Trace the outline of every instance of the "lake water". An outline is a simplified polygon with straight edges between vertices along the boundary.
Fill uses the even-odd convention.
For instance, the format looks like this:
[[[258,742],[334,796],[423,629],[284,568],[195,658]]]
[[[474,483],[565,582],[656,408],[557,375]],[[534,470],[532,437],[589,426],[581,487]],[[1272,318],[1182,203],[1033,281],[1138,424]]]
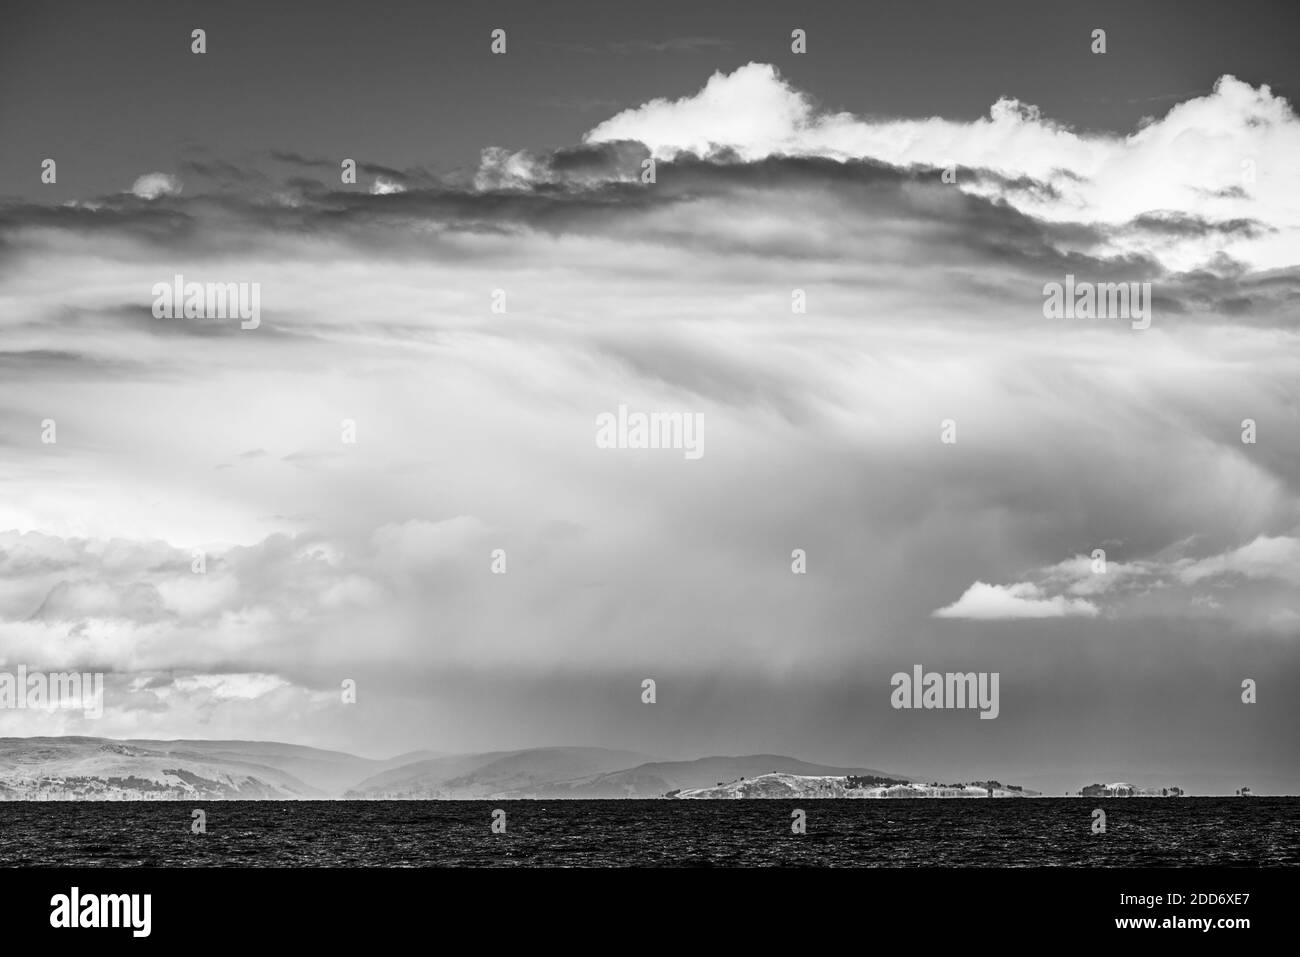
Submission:
[[[581,866],[1087,866],[1300,866],[1300,798],[920,800],[261,802],[0,802],[0,866],[64,865],[155,866]],[[791,834],[791,812],[798,807],[806,812],[806,834]],[[1106,812],[1106,833],[1092,834],[1092,810],[1099,807]],[[191,834],[192,810],[205,810],[207,833]],[[506,833],[494,834],[490,826],[494,809],[505,811]]]

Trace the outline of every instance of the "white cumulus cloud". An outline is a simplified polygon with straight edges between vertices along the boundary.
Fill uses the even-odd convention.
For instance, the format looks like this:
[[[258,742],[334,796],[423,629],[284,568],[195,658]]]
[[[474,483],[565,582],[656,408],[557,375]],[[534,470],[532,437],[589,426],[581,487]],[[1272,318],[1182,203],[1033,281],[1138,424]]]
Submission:
[[[182,191],[183,185],[180,179],[174,175],[158,172],[151,172],[138,177],[131,188],[131,192],[136,196],[143,199],[151,200],[166,196],[179,195]]]
[[[1098,607],[1088,600],[1061,596],[1045,597],[1043,591],[1032,583],[1018,583],[1006,586],[988,584],[977,581],[955,602],[932,613],[937,618],[990,619],[1021,619],[1060,618],[1076,616],[1095,617],[1100,613]]]
[[[1210,262],[1221,251],[1257,269],[1282,268],[1300,262],[1300,146],[1300,123],[1287,100],[1229,75],[1221,76],[1211,93],[1182,102],[1128,135],[1078,132],[1041,115],[1037,107],[1006,96],[992,105],[988,116],[970,122],[937,118],[878,119],[821,111],[770,64],[750,63],[727,75],[717,71],[697,94],[675,100],[657,99],[615,115],[585,134],[588,145],[630,139],[644,143],[656,158],[669,159],[684,151],[706,156],[724,150],[748,162],[779,155],[876,160],[895,165],[987,169],[1013,180],[1029,176],[1050,189],[1023,189],[959,174],[958,188],[998,198],[1040,219],[1118,227],[1144,216],[1183,227],[1108,236],[1107,245],[1079,251],[1115,255],[1153,249],[1166,267],[1182,271]],[[1228,225],[1220,231],[1200,229],[1200,223]]]

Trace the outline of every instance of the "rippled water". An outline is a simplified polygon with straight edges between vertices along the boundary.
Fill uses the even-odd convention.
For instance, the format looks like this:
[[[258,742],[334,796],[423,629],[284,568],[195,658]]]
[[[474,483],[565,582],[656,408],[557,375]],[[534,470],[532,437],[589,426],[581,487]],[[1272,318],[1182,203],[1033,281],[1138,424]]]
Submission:
[[[481,866],[556,865],[579,866],[1052,866],[1300,865],[1300,798],[1226,798],[1087,800],[1061,798],[1021,800],[878,800],[374,802],[0,803],[0,865]],[[807,834],[791,834],[791,811],[799,806],[807,812]],[[191,811],[199,807],[207,812],[207,834],[191,834]],[[1107,833],[1091,834],[1093,808],[1106,810]],[[491,833],[492,810],[506,810],[506,834]]]

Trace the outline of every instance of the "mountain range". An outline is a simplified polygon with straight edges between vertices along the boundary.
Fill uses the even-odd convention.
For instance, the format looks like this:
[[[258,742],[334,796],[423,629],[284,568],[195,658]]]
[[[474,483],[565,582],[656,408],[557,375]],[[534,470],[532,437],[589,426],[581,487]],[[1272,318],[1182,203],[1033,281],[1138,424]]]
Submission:
[[[64,800],[387,799],[657,798],[673,792],[713,788],[767,774],[819,777],[857,776],[910,781],[906,776],[869,769],[826,766],[780,755],[711,756],[688,761],[665,761],[637,752],[587,747],[556,747],[464,754],[415,751],[384,760],[276,742],[179,740],[117,740],[89,737],[44,737],[40,738],[0,738],[0,800]]]

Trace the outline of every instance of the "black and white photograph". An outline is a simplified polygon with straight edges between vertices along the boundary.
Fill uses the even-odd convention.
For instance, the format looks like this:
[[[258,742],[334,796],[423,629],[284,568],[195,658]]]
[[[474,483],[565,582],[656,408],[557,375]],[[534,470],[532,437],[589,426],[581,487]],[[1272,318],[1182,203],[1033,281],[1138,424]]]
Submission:
[[[497,894],[594,934],[597,918],[659,947],[785,912],[793,930],[918,946],[952,939],[1020,947],[1092,936],[1118,946],[1262,946],[1300,869],[1300,7],[1292,0],[642,0],[97,0],[10,0],[0,14],[0,900],[6,931],[69,946],[222,943],[256,925],[268,946],[338,942],[336,925],[381,908],[472,918],[481,933],[516,933]],[[684,907],[631,930],[614,911],[672,897]],[[374,916],[366,940],[399,946],[399,925]]]

